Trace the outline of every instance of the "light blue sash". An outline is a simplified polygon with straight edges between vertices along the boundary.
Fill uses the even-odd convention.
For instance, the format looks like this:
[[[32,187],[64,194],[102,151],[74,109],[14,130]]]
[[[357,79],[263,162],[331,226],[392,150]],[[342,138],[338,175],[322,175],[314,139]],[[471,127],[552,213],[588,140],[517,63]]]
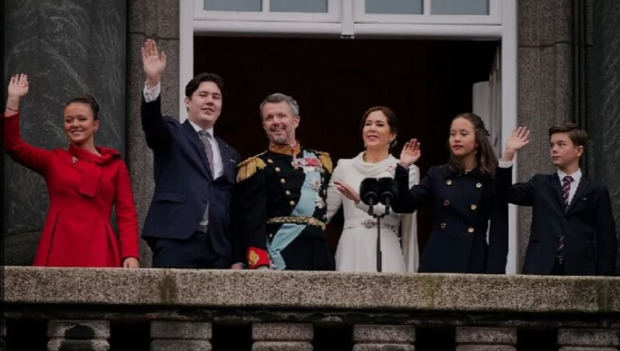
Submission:
[[[287,267],[280,253],[308,226],[304,224],[284,223],[276,233],[270,243],[267,239],[267,247],[274,269],[283,270]],[[291,213],[291,216],[312,217],[316,206],[315,201],[318,196],[318,189],[314,189],[313,184],[321,181],[320,174],[318,171],[314,170],[305,173],[305,178],[302,186],[300,198],[297,204]],[[304,150],[303,155],[304,158],[317,158],[315,154]]]

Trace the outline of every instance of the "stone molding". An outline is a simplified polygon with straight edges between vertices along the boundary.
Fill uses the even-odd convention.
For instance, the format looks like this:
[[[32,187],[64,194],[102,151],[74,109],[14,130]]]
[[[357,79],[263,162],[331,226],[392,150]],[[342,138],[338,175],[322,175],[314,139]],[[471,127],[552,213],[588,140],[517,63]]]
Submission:
[[[620,277],[564,277],[509,275],[407,274],[350,273],[332,272],[271,272],[218,270],[146,269],[127,270],[112,268],[49,268],[8,266],[4,268],[4,302],[8,305],[25,303],[50,305],[63,304],[102,305],[182,306],[227,308],[244,307],[279,309],[312,310],[317,308],[347,310],[381,310],[385,312],[438,311],[534,313],[613,314],[620,313]]]

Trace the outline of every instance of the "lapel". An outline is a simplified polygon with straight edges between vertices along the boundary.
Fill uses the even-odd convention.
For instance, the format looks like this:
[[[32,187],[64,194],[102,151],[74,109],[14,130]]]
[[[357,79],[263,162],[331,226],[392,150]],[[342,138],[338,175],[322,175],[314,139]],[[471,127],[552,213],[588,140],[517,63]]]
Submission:
[[[568,207],[566,211],[568,212],[574,210],[575,206],[583,196],[583,195],[586,191],[590,183],[583,175],[582,176],[578,185],[575,193],[571,202]]]
[[[199,159],[199,167],[203,172],[208,179],[212,179],[205,150],[204,151],[204,146],[199,138],[198,134],[191,125],[187,119],[182,125],[182,129],[185,134],[196,152]]]
[[[554,173],[549,175],[549,180],[554,191],[556,195],[557,202],[562,210],[564,211],[565,209],[564,202],[562,196],[562,190],[560,181],[557,173]]]
[[[234,183],[236,178],[236,162],[234,161],[232,153],[229,145],[224,142],[220,138],[216,136],[215,139],[219,147],[223,170],[223,176]]]

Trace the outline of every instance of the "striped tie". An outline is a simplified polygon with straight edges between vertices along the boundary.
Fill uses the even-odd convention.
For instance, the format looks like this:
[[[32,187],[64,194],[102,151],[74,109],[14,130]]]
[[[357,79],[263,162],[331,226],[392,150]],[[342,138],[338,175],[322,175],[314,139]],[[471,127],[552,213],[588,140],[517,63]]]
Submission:
[[[573,180],[572,176],[565,176],[562,181],[562,197],[564,208],[568,208],[569,202],[570,185]],[[564,236],[564,234],[562,234],[559,241],[557,251],[557,256],[560,263],[564,262],[563,261]]]

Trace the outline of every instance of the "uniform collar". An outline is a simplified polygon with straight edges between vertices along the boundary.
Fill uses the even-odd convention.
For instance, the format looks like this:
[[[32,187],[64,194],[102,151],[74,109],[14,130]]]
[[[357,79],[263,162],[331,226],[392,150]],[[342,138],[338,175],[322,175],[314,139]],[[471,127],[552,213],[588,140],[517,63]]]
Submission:
[[[292,146],[288,145],[284,145],[276,144],[270,141],[269,146],[269,151],[276,153],[287,155],[294,156],[300,153],[301,149],[299,141],[296,141],[295,145]]]

